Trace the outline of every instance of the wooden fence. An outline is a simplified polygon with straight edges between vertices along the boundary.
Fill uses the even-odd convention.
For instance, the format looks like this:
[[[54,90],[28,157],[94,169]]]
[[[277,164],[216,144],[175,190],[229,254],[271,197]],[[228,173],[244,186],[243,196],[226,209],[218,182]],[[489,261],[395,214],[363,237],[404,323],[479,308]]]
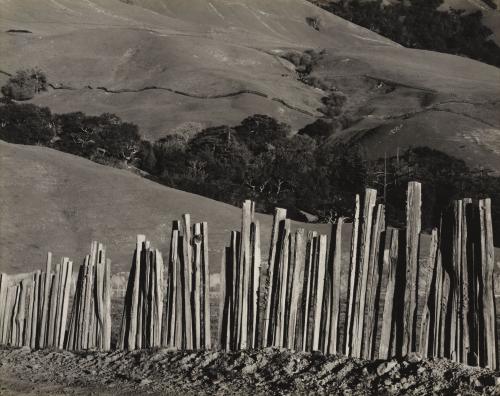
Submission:
[[[456,201],[441,217],[440,226],[429,233],[422,232],[421,183],[411,182],[408,187],[405,230],[386,226],[384,204],[378,203],[376,190],[367,189],[363,198],[356,196],[353,219],[340,218],[332,227],[331,236],[293,227],[284,209],[275,209],[269,256],[262,262],[260,226],[255,216],[255,204],[249,200],[243,203],[241,230],[231,232],[228,246],[224,248],[221,267],[220,297],[217,334],[211,334],[210,284],[207,223],[191,224],[189,214],[173,223],[168,261],[164,265],[161,252],[153,248],[143,235],[138,236],[127,287],[117,348],[129,350],[156,347],[184,349],[211,349],[213,345],[224,350],[270,347],[341,354],[369,359],[386,358],[418,352],[427,357],[445,357],[459,362],[499,368],[494,290],[494,249],[490,199]],[[0,274],[0,344],[38,348],[94,349],[107,350],[111,349],[111,302],[110,261],[102,244],[93,241],[90,253],[80,267],[73,298],[70,294],[72,278],[72,262],[65,257],[52,272],[52,258],[49,252],[46,272],[36,271],[27,279],[18,280],[5,274]],[[68,308],[72,297],[72,309],[68,323]]]

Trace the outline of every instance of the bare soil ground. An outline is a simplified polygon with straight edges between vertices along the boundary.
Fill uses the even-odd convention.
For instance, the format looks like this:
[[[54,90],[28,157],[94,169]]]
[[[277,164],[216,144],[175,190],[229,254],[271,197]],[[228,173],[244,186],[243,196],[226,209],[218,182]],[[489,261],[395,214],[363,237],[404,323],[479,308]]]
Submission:
[[[450,394],[500,394],[500,374],[485,369],[463,366],[444,360],[420,361],[414,356],[399,360],[369,362],[340,356],[325,356],[321,354],[301,353],[271,349],[233,353],[213,352],[183,352],[166,350],[100,353],[74,353],[66,351],[40,351],[32,352],[28,349],[2,349],[0,353],[0,394],[10,395],[61,394],[280,394],[302,393],[353,394],[359,395],[378,394],[411,395]]]

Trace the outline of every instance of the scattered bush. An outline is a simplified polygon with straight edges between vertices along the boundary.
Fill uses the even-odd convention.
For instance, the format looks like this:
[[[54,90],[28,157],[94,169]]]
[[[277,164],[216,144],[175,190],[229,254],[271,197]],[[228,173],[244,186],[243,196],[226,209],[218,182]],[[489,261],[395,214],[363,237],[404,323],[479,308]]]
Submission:
[[[35,68],[33,69],[29,69],[17,71],[15,75],[9,78],[8,82],[1,88],[2,94],[7,98],[19,101],[30,100],[38,93],[47,90],[47,79],[45,73]]]
[[[314,16],[312,17],[306,17],[306,22],[309,26],[318,31],[320,31],[321,24],[321,20],[319,16]]]

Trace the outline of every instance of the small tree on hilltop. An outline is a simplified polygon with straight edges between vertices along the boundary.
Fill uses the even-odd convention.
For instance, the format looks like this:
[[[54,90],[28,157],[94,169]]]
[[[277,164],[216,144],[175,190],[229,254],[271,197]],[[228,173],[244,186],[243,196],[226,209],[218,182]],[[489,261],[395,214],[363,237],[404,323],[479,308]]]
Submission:
[[[47,90],[47,78],[44,72],[36,68],[21,70],[17,71],[15,75],[10,77],[8,81],[1,89],[2,94],[7,98],[19,101],[30,100],[38,93]]]

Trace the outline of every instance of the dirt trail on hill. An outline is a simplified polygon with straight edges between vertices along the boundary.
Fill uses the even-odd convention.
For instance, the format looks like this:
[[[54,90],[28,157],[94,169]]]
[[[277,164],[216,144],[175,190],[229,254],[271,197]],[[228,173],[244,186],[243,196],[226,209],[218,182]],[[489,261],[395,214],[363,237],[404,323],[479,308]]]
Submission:
[[[485,369],[464,366],[445,360],[421,361],[416,354],[405,359],[386,361],[366,361],[338,356],[326,356],[314,353],[296,353],[271,349],[233,353],[213,352],[181,352],[168,350],[100,353],[74,353],[66,351],[32,351],[24,349],[0,349],[0,395],[25,394],[122,394],[268,394],[319,393],[352,395],[386,394],[405,395],[454,394],[500,394],[500,373]]]

